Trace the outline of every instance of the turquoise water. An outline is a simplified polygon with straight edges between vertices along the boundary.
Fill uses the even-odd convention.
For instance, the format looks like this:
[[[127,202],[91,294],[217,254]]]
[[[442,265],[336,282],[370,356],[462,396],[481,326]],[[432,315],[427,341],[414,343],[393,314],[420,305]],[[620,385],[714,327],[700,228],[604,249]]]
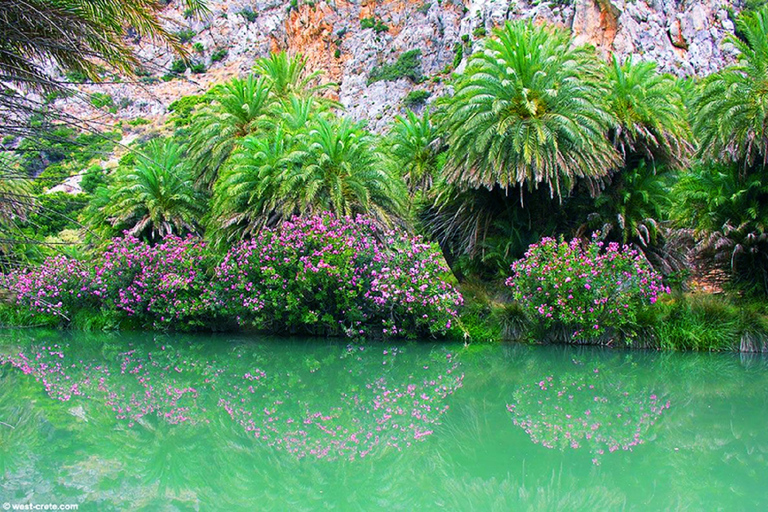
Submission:
[[[768,510],[768,360],[730,354],[675,354],[555,347],[358,343],[231,336],[201,336],[4,331],[0,333],[0,503],[79,503],[79,510],[556,510]]]

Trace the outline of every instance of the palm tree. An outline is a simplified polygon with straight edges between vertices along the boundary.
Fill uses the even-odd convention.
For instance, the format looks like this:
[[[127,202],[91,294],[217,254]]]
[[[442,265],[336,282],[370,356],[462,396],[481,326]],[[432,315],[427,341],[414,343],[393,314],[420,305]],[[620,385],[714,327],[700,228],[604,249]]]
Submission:
[[[253,69],[255,74],[264,78],[271,88],[272,94],[279,99],[285,99],[292,95],[303,97],[315,96],[320,92],[335,85],[331,83],[317,85],[322,72],[320,71],[309,72],[307,68],[307,60],[302,54],[291,56],[285,51],[280,52],[272,53],[267,57],[257,59]]]
[[[118,170],[113,183],[110,187],[111,202],[103,208],[110,224],[117,229],[127,231],[131,234],[155,242],[170,233],[182,234],[199,232],[198,221],[203,212],[204,203],[194,188],[188,162],[180,145],[170,139],[165,141],[157,140],[150,142],[144,154],[138,155],[135,166]]]
[[[727,272],[734,283],[746,291],[768,294],[768,213],[765,206],[768,202],[768,184],[766,173],[768,161],[768,6],[743,14],[736,22],[741,39],[731,35],[727,41],[740,52],[736,63],[705,78],[693,102],[693,128],[699,142],[699,156],[704,164],[684,175],[676,189],[682,200],[674,213],[680,226],[694,229],[697,244],[693,253],[702,269],[716,268]]]
[[[212,91],[214,101],[193,116],[192,122],[190,148],[190,156],[193,161],[198,186],[203,190],[211,191],[221,169],[225,165],[233,151],[247,135],[259,133],[263,128],[270,110],[270,84],[264,79],[251,75],[244,79],[235,78]]]
[[[608,90],[607,101],[608,107],[617,120],[611,135],[611,140],[624,159],[624,168],[633,167],[641,160],[661,164],[678,169],[685,167],[689,155],[692,150],[692,136],[681,91],[674,77],[658,73],[656,62],[636,62],[630,57],[623,62],[614,54],[607,73]]]
[[[659,269],[666,272],[677,270],[682,266],[683,256],[666,247],[667,230],[664,224],[671,201],[669,187],[673,171],[683,169],[687,164],[692,148],[692,135],[687,119],[686,110],[679,82],[671,76],[658,73],[656,64],[651,62],[638,62],[629,57],[622,62],[615,54],[607,70],[607,105],[615,117],[616,123],[608,136],[623,158],[625,164],[607,179],[598,198],[578,198],[573,202],[577,210],[581,207],[582,228],[598,229],[608,239],[634,245]]]
[[[286,176],[285,189],[289,195],[285,200],[294,202],[294,213],[308,214],[329,211],[339,216],[368,214],[384,225],[390,225],[401,211],[405,194],[403,182],[388,170],[383,155],[374,143],[374,138],[349,120],[329,120],[320,117],[309,134],[307,145],[301,156],[302,166],[288,169]]]
[[[279,126],[269,138],[252,136],[245,138],[240,149],[233,154],[231,163],[223,173],[214,188],[211,217],[212,221],[210,232],[217,243],[229,243],[258,231],[266,225],[273,225],[292,214],[294,205],[286,200],[292,191],[286,190],[285,178],[289,168],[298,167],[300,154],[296,146],[297,138],[292,136]]]
[[[740,164],[719,164],[699,165],[686,172],[675,185],[673,193],[676,200],[672,209],[672,216],[680,228],[692,230],[696,244],[693,253],[698,269],[705,271],[718,270],[726,272],[737,286],[747,291],[768,294],[768,185],[759,173],[754,173],[744,176]]]
[[[414,112],[409,110],[405,117],[397,116],[393,127],[388,139],[388,149],[396,170],[402,175],[409,188],[411,197],[418,191],[425,192],[431,188],[438,166],[438,162],[442,141],[436,126],[432,122],[429,110],[426,109],[420,119]]]
[[[106,63],[121,72],[132,74],[140,61],[125,36],[125,29],[130,26],[137,35],[166,43],[175,51],[184,54],[184,49],[176,36],[163,27],[161,16],[163,4],[154,0],[102,0],[96,4],[91,0],[27,0],[1,2],[0,7],[0,74],[4,83],[11,83],[22,88],[36,90],[61,88],[65,83],[40,63],[53,62],[60,70],[77,73],[98,82],[100,64]],[[202,0],[184,0],[185,7],[197,13],[208,12]]]
[[[508,190],[524,184],[529,190],[543,184],[549,187],[551,194],[561,197],[571,189],[576,178],[599,179],[620,164],[619,157],[605,137],[614,120],[602,99],[606,91],[600,83],[600,65],[594,51],[586,47],[573,47],[570,35],[564,31],[550,26],[537,26],[530,22],[507,23],[485,41],[481,48],[471,56],[466,70],[455,82],[455,94],[446,100],[442,130],[447,136],[449,152],[446,170],[449,183],[475,188],[499,186]]]
[[[699,143],[699,156],[703,158],[736,162],[746,169],[757,163],[762,167],[768,164],[768,5],[739,17],[736,24],[744,40],[730,35],[726,41],[733,45],[739,53],[737,63],[707,77],[693,103],[694,110],[693,129]]]

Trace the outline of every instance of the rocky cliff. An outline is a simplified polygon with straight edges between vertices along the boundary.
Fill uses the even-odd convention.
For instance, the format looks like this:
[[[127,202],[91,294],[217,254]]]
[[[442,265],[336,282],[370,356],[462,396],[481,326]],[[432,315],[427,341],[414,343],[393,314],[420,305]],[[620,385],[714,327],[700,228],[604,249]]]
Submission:
[[[175,58],[165,49],[137,40],[140,55],[147,61],[148,74],[138,83],[120,83],[87,88],[109,93],[120,107],[114,118],[162,118],[169,103],[183,95],[203,92],[212,84],[249,71],[255,58],[282,49],[305,54],[311,69],[325,70],[324,79],[338,84],[333,93],[353,119],[368,119],[370,128],[380,131],[403,107],[403,100],[411,90],[428,90],[431,99],[439,95],[450,72],[471,54],[473,42],[508,19],[531,19],[571,28],[578,41],[593,44],[606,56],[611,52],[657,61],[662,70],[679,75],[706,75],[733,59],[733,51],[722,39],[734,30],[732,4],[724,0],[558,0],[551,2],[492,0],[418,0],[414,2],[398,0],[332,0],[313,2],[305,0],[214,0],[209,3],[210,14],[203,19],[187,19],[172,1],[166,11],[167,22],[190,37],[190,52],[206,70],[194,74],[188,69],[182,78],[169,81],[155,80],[165,74]],[[421,50],[421,72],[424,78],[419,84],[407,78],[369,83],[370,72],[379,66],[394,63],[400,54],[415,49]]]

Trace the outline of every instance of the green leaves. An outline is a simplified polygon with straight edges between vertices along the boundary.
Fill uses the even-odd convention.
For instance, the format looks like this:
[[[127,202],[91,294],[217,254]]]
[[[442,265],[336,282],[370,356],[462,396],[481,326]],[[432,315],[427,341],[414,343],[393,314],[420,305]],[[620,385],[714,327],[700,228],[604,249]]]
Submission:
[[[109,223],[118,231],[127,230],[129,234],[152,241],[157,241],[169,234],[181,234],[199,231],[198,221],[203,211],[203,202],[192,186],[189,166],[182,147],[173,140],[156,140],[149,143],[144,153],[138,155],[135,166],[118,170],[113,183],[108,190],[108,196],[112,199],[101,208]]]
[[[737,25],[745,40],[732,36],[728,40],[740,53],[737,63],[707,77],[704,81],[694,101],[693,130],[700,142],[699,157],[739,162],[749,166],[759,160],[764,166],[768,158],[768,85],[768,6],[739,18]]]
[[[511,188],[521,184],[531,189],[543,184],[558,198],[569,192],[576,178],[598,179],[620,164],[619,156],[605,137],[613,118],[602,100],[605,90],[597,79],[600,70],[599,61],[593,51],[585,47],[574,48],[567,33],[558,29],[526,23],[509,23],[497,30],[470,59],[466,71],[455,81],[455,94],[446,100],[443,127],[450,149],[446,168],[448,181],[464,187]]]

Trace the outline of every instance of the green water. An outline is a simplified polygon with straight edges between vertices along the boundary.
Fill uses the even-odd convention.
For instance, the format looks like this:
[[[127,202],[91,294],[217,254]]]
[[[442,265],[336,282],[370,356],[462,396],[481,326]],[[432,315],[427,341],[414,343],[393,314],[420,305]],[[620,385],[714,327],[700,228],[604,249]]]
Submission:
[[[347,344],[339,341],[285,340],[249,337],[0,331],[0,503],[77,503],[80,510],[555,510],[768,510],[768,360],[728,354],[667,354],[550,347],[411,344]]]

